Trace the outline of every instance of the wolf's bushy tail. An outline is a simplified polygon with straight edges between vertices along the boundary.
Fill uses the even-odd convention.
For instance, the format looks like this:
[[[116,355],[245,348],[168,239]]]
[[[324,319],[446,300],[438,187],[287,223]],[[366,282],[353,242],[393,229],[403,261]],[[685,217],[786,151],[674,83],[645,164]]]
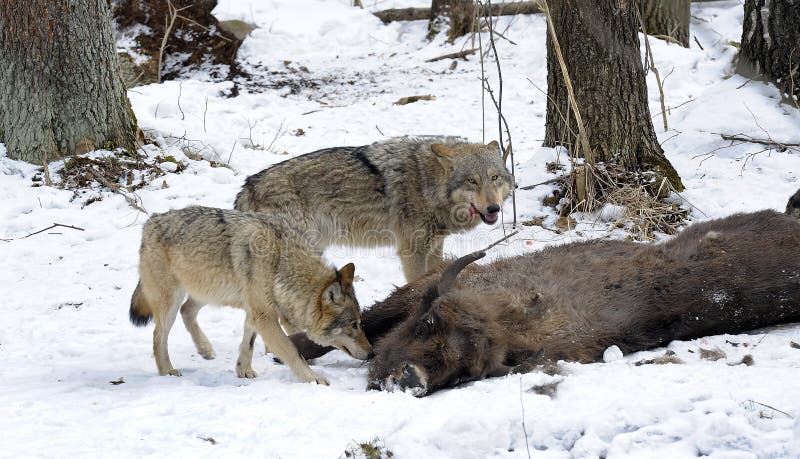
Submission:
[[[789,200],[787,204],[785,213],[788,215],[800,220],[800,188]]]
[[[146,325],[152,320],[152,311],[143,294],[140,280],[137,285],[131,299],[131,303],[129,311],[129,317],[131,322],[134,326],[141,327]]]

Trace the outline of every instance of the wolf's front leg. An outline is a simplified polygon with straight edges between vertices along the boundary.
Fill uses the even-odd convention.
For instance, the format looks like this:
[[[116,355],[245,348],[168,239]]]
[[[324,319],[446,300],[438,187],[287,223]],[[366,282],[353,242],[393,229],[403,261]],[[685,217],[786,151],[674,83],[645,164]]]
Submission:
[[[412,238],[409,240],[400,240],[398,247],[398,255],[400,256],[403,270],[408,283],[412,282],[423,275],[426,271],[426,265],[428,254],[430,250],[430,246],[425,237],[420,238]]]
[[[315,382],[319,384],[329,385],[329,381],[313,372],[304,358],[299,353],[291,341],[284,333],[279,324],[276,309],[272,304],[267,307],[256,305],[256,310],[251,309],[254,326],[257,331],[262,337],[266,345],[273,353],[277,357],[285,364],[291,368],[295,375],[305,382]],[[255,304],[250,301],[250,305]]]
[[[429,250],[426,257],[425,273],[441,263],[443,260],[443,253],[444,237],[434,237],[431,242]]]

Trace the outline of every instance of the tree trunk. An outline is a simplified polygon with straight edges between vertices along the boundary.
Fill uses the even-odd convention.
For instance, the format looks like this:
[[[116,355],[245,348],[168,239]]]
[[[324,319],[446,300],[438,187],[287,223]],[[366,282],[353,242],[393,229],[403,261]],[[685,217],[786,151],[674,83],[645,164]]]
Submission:
[[[654,171],[660,176],[667,178],[675,189],[683,190],[680,178],[660,147],[651,120],[648,104],[645,76],[640,54],[638,37],[639,23],[635,2],[631,0],[599,0],[588,2],[577,0],[550,1],[553,25],[575,93],[576,101],[583,119],[590,147],[596,161],[616,164],[629,171]],[[575,142],[576,122],[569,105],[567,91],[549,32],[547,42],[548,95],[544,146],[571,145]]]
[[[800,3],[796,0],[746,0],[745,5],[743,31],[737,71],[748,77],[761,76],[776,82],[783,93],[791,95],[796,105],[800,95]]]
[[[109,11],[106,0],[0,0],[0,120],[0,141],[5,143],[9,157],[39,164],[63,155],[81,154],[98,148],[135,148],[137,123],[120,76],[111,27]]]
[[[446,9],[447,0],[431,0],[431,7],[429,11],[426,15],[429,21],[428,26],[428,32],[427,37],[429,40],[436,36],[440,32],[442,24],[442,16]],[[415,10],[414,8],[410,8],[407,10]]]
[[[654,36],[669,37],[680,43],[684,47],[689,47],[690,7],[690,0],[641,0],[642,15],[645,25],[647,33]]]
[[[448,14],[449,18],[448,41],[453,44],[456,39],[467,34],[472,31],[474,23],[476,19],[475,14],[476,3],[472,0],[449,0]]]

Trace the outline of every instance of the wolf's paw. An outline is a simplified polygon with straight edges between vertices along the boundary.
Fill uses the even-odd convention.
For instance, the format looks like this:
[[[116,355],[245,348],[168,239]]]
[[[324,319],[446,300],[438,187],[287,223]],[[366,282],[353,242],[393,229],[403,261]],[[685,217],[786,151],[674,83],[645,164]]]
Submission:
[[[307,382],[314,382],[317,384],[322,385],[329,386],[330,384],[327,378],[321,376],[317,376],[315,375],[312,379]]]
[[[257,377],[257,373],[251,368],[247,369],[237,367],[236,371],[237,377],[242,378],[252,379]]]
[[[163,375],[176,376],[182,376],[182,374],[180,370],[176,369],[172,368],[174,369],[167,370]]]
[[[208,348],[202,348],[198,350],[198,352],[203,358],[207,360],[211,360],[215,358],[216,356],[214,349],[210,347]]]

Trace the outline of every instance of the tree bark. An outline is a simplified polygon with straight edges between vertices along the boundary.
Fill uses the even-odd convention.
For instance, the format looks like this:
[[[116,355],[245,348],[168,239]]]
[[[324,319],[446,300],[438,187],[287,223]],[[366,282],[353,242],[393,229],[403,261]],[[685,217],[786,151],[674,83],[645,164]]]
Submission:
[[[577,0],[550,1],[554,31],[559,40],[566,66],[584,123],[589,145],[596,161],[617,164],[631,172],[652,171],[668,179],[675,189],[683,190],[680,177],[665,156],[654,131],[648,105],[645,75],[640,55],[638,38],[639,22],[635,2],[631,0],[599,0],[588,2]],[[557,60],[551,37],[548,32],[547,42],[548,95],[544,146],[574,145],[577,131],[576,122],[568,102],[568,96],[563,75]]]
[[[81,154],[98,148],[135,148],[137,123],[120,76],[106,0],[0,0],[0,124],[0,142],[6,143],[8,157],[40,164],[63,155]]]
[[[745,5],[743,31],[737,71],[748,77],[762,76],[777,83],[782,93],[791,95],[796,106],[800,95],[800,3],[795,0],[746,0]]]
[[[451,44],[458,38],[467,34],[472,30],[474,21],[476,20],[475,14],[476,10],[476,3],[472,0],[449,0],[448,5],[449,26],[448,33],[448,40]]]
[[[669,37],[680,43],[684,47],[689,47],[690,7],[690,0],[641,0],[642,15],[645,25],[647,33],[654,36]]]

